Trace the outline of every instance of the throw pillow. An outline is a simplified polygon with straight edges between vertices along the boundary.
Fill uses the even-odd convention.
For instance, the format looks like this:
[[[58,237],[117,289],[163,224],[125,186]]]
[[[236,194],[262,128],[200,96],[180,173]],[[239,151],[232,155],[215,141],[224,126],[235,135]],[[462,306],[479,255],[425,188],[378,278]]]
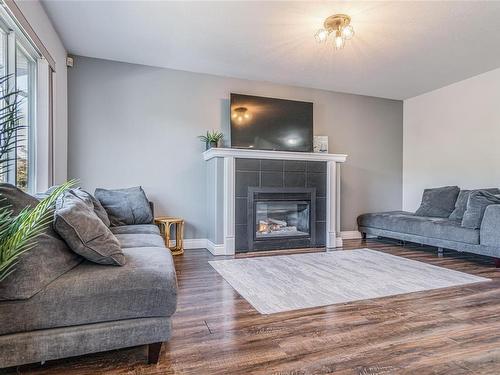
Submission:
[[[110,230],[87,204],[71,192],[67,192],[63,196],[59,198],[56,204],[54,227],[74,252],[95,263],[111,265],[125,265],[125,258],[119,242]]]
[[[93,209],[96,214],[103,222],[108,228],[110,225],[110,220],[106,211],[102,205],[99,200],[98,200],[93,196],[89,193],[81,189],[71,189],[70,192],[85,202],[89,208]]]
[[[54,190],[60,186],[61,185],[55,185],[51,187],[44,192],[39,192],[34,194],[35,197],[40,200],[45,198],[49,196]]]
[[[0,183],[0,207],[4,207],[8,206],[12,211],[14,216],[18,214],[26,207],[30,206],[29,207],[33,208],[39,203],[38,199],[24,192],[15,186],[5,183]]]
[[[53,229],[50,224],[45,231],[38,237],[34,240],[35,246],[30,250],[21,256],[12,273],[0,283],[0,301],[5,300],[20,300],[30,298],[63,274],[72,269],[82,262],[82,258],[70,250],[66,243],[61,238]],[[39,201],[35,198],[25,193],[16,187],[8,184],[0,184],[0,188],[1,206],[11,206],[14,215],[19,213],[25,206],[35,207]]]
[[[100,202],[108,214],[112,226],[144,224],[151,224],[153,221],[153,215],[146,195],[141,187],[131,187],[133,188],[110,190],[99,188],[95,190],[95,196]]]
[[[480,190],[471,192],[467,204],[467,208],[463,216],[462,222],[462,226],[468,228],[475,229],[479,229],[483,218],[486,207],[492,204],[500,204],[500,198],[484,190]]]
[[[466,210],[468,201],[469,195],[472,190],[461,190],[459,194],[456,202],[454,211],[450,214],[449,219],[452,220],[462,220],[464,214]],[[493,194],[500,194],[500,189],[496,188],[488,188],[484,189],[476,189],[479,190],[483,190]]]
[[[454,209],[457,198],[459,194],[460,190],[457,186],[448,186],[444,187],[428,189],[425,189],[422,198],[421,205],[415,213],[416,216],[448,218]]]
[[[104,208],[96,198],[89,193],[84,190],[80,188],[76,188],[68,190],[73,194],[83,200],[88,206],[94,210],[96,214],[103,222],[106,226],[110,227],[110,222],[107,213]],[[48,197],[53,190],[59,186],[56,185],[51,187],[47,191],[40,193],[35,194],[35,198],[42,199]]]

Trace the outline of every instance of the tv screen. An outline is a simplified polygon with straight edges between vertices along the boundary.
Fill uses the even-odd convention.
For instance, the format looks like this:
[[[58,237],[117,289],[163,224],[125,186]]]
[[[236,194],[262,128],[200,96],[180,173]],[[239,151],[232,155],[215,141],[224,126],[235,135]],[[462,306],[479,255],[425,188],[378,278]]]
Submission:
[[[232,93],[230,106],[231,110],[231,148],[247,148],[265,150],[312,152],[313,148],[313,103],[280,99],[237,94]]]

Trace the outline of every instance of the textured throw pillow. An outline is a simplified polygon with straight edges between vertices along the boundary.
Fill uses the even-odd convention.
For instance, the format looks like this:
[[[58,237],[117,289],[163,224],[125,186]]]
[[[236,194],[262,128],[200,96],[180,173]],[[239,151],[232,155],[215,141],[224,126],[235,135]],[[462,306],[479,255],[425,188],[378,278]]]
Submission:
[[[151,224],[153,220],[153,216],[149,202],[142,188],[143,187],[133,187],[133,188],[110,190],[99,188],[95,190],[95,196],[100,202],[108,214],[112,226],[144,224]]]
[[[422,198],[421,205],[415,213],[416,216],[418,216],[448,218],[454,209],[456,201],[460,191],[459,186],[448,186],[444,187],[429,189],[425,189]]]
[[[50,224],[42,234],[34,240],[35,246],[30,250],[21,256],[13,272],[5,279],[0,284],[0,301],[5,300],[11,300],[26,299],[30,298],[63,274],[72,269],[82,262],[82,258],[70,250],[67,245],[53,229]],[[2,206],[10,206],[14,214],[18,214],[23,208],[28,206],[33,207],[37,206],[38,200],[15,187],[7,184],[0,184],[0,197]]]
[[[71,189],[70,192],[85,202],[89,208],[93,209],[96,214],[107,227],[111,226],[110,225],[110,220],[106,211],[99,201],[93,196],[89,193],[81,189]]]
[[[125,265],[125,258],[119,242],[109,229],[89,206],[79,198],[70,192],[66,192],[63,196],[59,198],[56,204],[54,227],[56,230],[74,252],[95,263],[111,265]]]
[[[493,194],[500,194],[500,189],[496,188],[485,188],[487,189],[465,190],[461,190],[456,201],[455,208],[448,218],[451,220],[462,220],[464,214],[467,208],[467,204],[470,192],[478,190],[483,190]]]
[[[484,190],[480,190],[471,192],[467,204],[467,208],[463,216],[462,222],[462,226],[468,228],[475,229],[479,229],[483,218],[486,207],[492,204],[500,204],[500,198]]]
[[[110,221],[106,212],[104,208],[96,198],[89,193],[85,191],[80,188],[76,188],[68,190],[69,192],[83,200],[88,206],[94,210],[96,214],[103,222],[106,226],[110,227]],[[42,199],[48,197],[52,192],[52,191],[58,187],[58,185],[50,187],[47,191],[40,193],[35,194],[35,198]]]
[[[8,206],[12,211],[14,215],[19,214],[25,207],[29,207],[33,208],[39,203],[38,199],[24,192],[18,188],[10,184],[0,183],[0,207],[4,207]]]
[[[43,199],[47,197],[56,189],[61,185],[55,185],[51,187],[44,192],[39,192],[34,194],[34,196],[38,199]]]

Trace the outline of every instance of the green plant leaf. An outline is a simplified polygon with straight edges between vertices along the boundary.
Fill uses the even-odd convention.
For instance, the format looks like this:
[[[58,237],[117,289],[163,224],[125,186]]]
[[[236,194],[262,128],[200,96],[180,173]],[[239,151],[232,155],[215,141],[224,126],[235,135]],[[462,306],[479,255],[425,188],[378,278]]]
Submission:
[[[42,200],[33,208],[28,207],[24,209],[16,216],[12,216],[12,211],[8,208],[0,208],[0,282],[6,278],[9,274],[15,270],[15,266],[22,255],[33,248],[36,244],[36,238],[44,232],[50,224],[52,220],[52,210],[58,197],[68,189],[76,184],[76,180],[71,180],[59,186],[47,197]]]

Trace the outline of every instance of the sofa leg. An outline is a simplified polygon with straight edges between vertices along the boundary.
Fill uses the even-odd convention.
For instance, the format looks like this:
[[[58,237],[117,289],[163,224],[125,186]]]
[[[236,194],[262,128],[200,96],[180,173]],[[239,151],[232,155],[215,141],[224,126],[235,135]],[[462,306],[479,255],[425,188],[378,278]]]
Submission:
[[[442,247],[438,247],[438,257],[443,257],[443,249]]]
[[[496,268],[500,268],[500,258],[494,258],[494,263]]]
[[[158,363],[162,345],[162,342],[158,342],[160,343],[156,343],[150,344],[148,346],[148,364],[156,364]]]

